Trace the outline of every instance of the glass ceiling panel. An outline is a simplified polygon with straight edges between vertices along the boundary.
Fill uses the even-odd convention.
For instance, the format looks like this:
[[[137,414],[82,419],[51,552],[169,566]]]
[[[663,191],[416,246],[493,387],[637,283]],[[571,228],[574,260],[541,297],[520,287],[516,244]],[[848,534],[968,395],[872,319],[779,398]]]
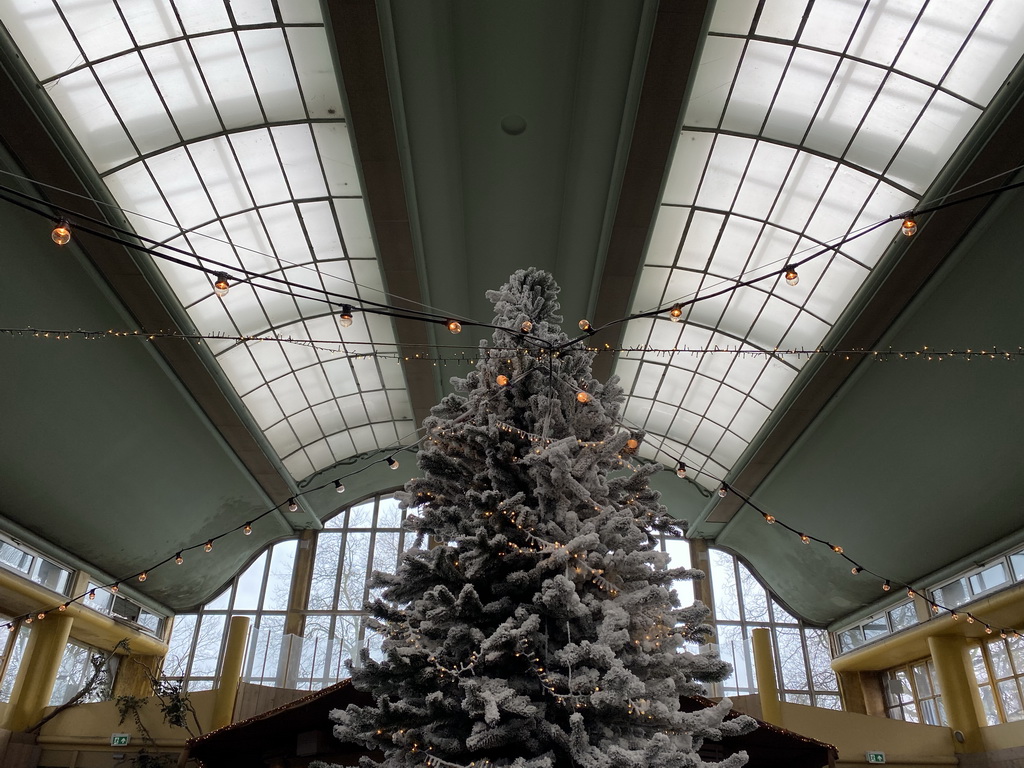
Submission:
[[[913,207],[962,142],[1020,56],[1024,4],[1011,0],[980,2],[853,0],[717,0],[637,287],[632,312],[641,312],[714,293],[741,280],[776,272],[787,264],[825,248],[825,254],[801,267],[799,286],[791,287],[778,277],[688,306],[678,325],[665,317],[632,321],[624,336],[627,347],[709,349],[705,352],[636,352],[624,355],[615,368],[627,392],[626,420],[647,430],[646,455],[670,463],[682,458],[702,484],[714,488],[733,466],[786,393],[807,358],[770,355],[774,349],[813,349],[820,345],[895,236],[895,228],[882,228],[844,244],[844,239],[862,228]],[[714,352],[714,347],[762,350],[757,356]]]
[[[162,3],[121,3],[92,0],[0,0],[2,19],[45,90],[139,233],[233,267],[310,286],[293,296],[257,288],[236,278],[227,297],[215,298],[208,274],[157,260],[157,264],[198,330],[252,336],[270,335],[321,342],[313,346],[222,340],[209,343],[223,370],[289,471],[298,479],[353,454],[413,440],[415,428],[402,368],[395,362],[350,358],[374,345],[386,351],[396,340],[390,320],[358,314],[343,336],[333,317],[333,307],[315,298],[327,291],[381,301],[383,287],[319,2],[296,0],[278,4],[265,0],[230,4],[185,0]]]

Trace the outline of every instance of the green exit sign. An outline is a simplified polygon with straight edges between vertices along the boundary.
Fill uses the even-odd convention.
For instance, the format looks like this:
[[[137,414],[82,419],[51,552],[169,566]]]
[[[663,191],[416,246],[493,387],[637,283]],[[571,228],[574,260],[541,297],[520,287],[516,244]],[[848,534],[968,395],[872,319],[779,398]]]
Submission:
[[[130,742],[130,734],[122,733],[116,733],[111,735],[110,742],[110,746],[116,747],[121,746],[128,746]]]
[[[885,754],[882,752],[866,752],[865,754],[866,762],[870,764],[886,764]]]

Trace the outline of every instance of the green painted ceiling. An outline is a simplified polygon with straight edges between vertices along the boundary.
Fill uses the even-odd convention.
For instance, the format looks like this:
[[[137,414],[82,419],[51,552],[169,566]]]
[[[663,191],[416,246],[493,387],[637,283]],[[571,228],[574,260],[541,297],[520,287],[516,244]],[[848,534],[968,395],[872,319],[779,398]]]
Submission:
[[[340,285],[342,272],[359,280],[358,295],[487,322],[491,310],[483,295],[519,266],[548,268],[562,284],[566,326],[585,316],[601,323],[745,276],[767,274],[830,237],[970,184],[998,185],[1021,162],[1021,76],[974,82],[953,61],[945,71],[918,45],[936,26],[964,27],[922,0],[918,15],[893,20],[903,39],[839,14],[841,3],[663,2],[343,0],[327,3],[256,3],[237,19],[217,4],[182,32],[171,18],[132,17],[149,41],[118,44],[81,14],[65,33],[82,55],[72,67],[30,47],[34,30],[11,1],[6,7],[0,130],[8,171],[40,182],[23,190],[85,214],[81,194],[108,203],[167,162],[179,187],[166,193],[164,218],[269,251],[267,271]],[[176,611],[208,599],[265,543],[313,525],[351,499],[400,484],[414,463],[406,453],[399,474],[380,462],[464,368],[413,363],[341,368],[320,359],[307,369],[286,349],[290,369],[276,380],[255,344],[50,340],[3,338],[0,516],[118,579],[299,496],[300,511],[270,513],[248,538],[236,535],[153,574],[140,590]],[[697,466],[696,485],[667,473],[656,481],[673,515],[746,558],[792,610],[817,623],[832,622],[880,598],[879,586],[821,547],[807,547],[730,496],[707,495],[721,476],[788,524],[839,544],[862,565],[900,580],[921,580],[1016,535],[1023,487],[1014,463],[1022,445],[1020,362],[764,362],[763,392],[705,354],[698,365],[651,356],[641,367],[600,356],[598,370],[622,374],[632,395],[626,417],[648,430],[647,456]],[[798,291],[773,279],[721,305],[701,305],[681,323],[638,321],[602,333],[599,343],[717,344],[723,338],[771,349],[797,339],[841,346],[1019,347],[1024,321],[1014,289],[1021,281],[1019,196],[1010,194],[931,214],[909,246],[892,228],[804,268]],[[48,222],[0,202],[4,248],[0,327],[128,327],[336,334],[330,306],[305,302],[270,309],[239,290],[219,302],[206,298],[210,286],[86,234],[61,251],[46,240]],[[255,117],[204,80],[217,115],[209,117],[161,79],[156,102],[144,82],[136,96],[155,111],[136,114],[112,97],[110,126],[73,100],[84,76],[108,77],[113,62],[132,74],[137,46],[148,65],[179,71],[157,55],[230,42],[237,33],[262,113]],[[286,184],[247,203],[236,178],[192,173],[209,147],[238,149],[253,136],[261,140],[231,160],[238,173],[273,155]],[[395,339],[402,354],[476,345],[479,330],[451,338],[440,326],[401,322],[366,327],[373,340]],[[821,90],[820,128],[795,135],[802,98],[768,76],[786,57]],[[1010,5],[995,3],[984,30],[995,62],[1009,71],[1024,49],[989,28],[1016,19]],[[908,100],[902,104],[880,85],[845,147],[835,146],[861,96],[856,79],[867,71]],[[290,101],[274,89],[277,39],[284,40],[303,95]],[[107,218],[198,250],[204,241],[177,239],[175,227],[105,209]],[[305,242],[275,240],[268,218],[301,222]],[[308,125],[320,171],[299,158],[295,128]],[[313,402],[308,378],[322,369],[337,401]],[[292,376],[301,383],[301,410],[276,412]],[[913,97],[928,105],[897,129],[875,117],[900,117]],[[317,235],[313,223],[329,202],[336,222]],[[801,230],[792,218],[815,200],[817,212]],[[958,139],[986,104],[989,109],[962,146]],[[346,476],[347,495],[317,487]],[[855,56],[828,30],[848,29]],[[264,233],[233,229],[261,216]],[[770,234],[748,243],[751,220]],[[255,364],[232,368],[236,353],[251,354]],[[373,247],[357,221],[365,205]],[[244,267],[252,253],[226,249]],[[885,4],[867,2],[861,22]],[[218,216],[205,222],[206,193]],[[702,162],[699,181],[684,180]]]

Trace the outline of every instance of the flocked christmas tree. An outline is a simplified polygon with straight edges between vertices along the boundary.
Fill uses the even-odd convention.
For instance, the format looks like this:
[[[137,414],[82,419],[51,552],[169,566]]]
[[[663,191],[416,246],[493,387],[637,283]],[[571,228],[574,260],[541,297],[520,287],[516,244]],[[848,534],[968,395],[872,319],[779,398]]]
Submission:
[[[614,380],[602,385],[591,376],[592,353],[560,332],[556,284],[548,274],[533,269],[516,272],[501,290],[487,293],[497,309],[492,346],[483,345],[477,367],[437,406],[424,424],[427,436],[418,458],[422,476],[411,480],[399,497],[409,512],[406,525],[419,534],[421,546],[407,553],[395,575],[375,574],[383,595],[371,608],[383,625],[385,658],[380,664],[367,657],[353,671],[353,684],[373,695],[376,705],[333,712],[338,738],[384,750],[386,766],[558,768],[680,768],[705,765],[696,753],[704,740],[745,732],[754,726],[749,717],[725,721],[729,703],[689,713],[680,710],[680,696],[704,692],[701,683],[725,679],[730,667],[712,654],[696,652],[711,634],[704,605],[680,608],[671,582],[702,575],[694,570],[668,568],[668,556],[656,550],[656,535],[672,522],[647,480],[658,467],[628,461],[642,435],[625,430],[616,419],[623,395]],[[747,758],[739,752],[717,765],[739,767]]]

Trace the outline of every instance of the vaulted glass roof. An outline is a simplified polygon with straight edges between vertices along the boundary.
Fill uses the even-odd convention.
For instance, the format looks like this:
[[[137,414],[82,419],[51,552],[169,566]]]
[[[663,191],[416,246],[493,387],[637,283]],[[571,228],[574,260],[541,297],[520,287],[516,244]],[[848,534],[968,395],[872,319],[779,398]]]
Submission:
[[[753,348],[769,354],[695,353],[636,353],[622,357],[616,367],[628,394],[625,417],[651,434],[645,450],[661,459],[680,456],[711,487],[728,473],[776,407],[809,358],[770,354],[775,350],[817,349],[899,232],[898,222],[846,241],[874,223],[916,207],[1019,60],[1024,23],[1024,5],[1013,0],[987,2],[850,0],[721,0],[716,4],[631,311],[642,312],[711,294],[745,280],[772,273],[821,249],[826,253],[799,268],[800,284],[791,288],[780,275],[689,306],[678,325],[664,316],[630,322],[625,335],[625,347],[661,349]]]
[[[4,0],[1,4],[3,22],[48,95],[138,233],[229,267],[310,286],[291,295],[261,289],[236,278],[227,297],[215,297],[211,275],[157,259],[157,266],[198,330],[245,336],[277,336],[323,343],[310,345],[214,340],[209,345],[239,396],[291,474],[298,479],[349,456],[406,440],[415,430],[403,373],[397,363],[354,357],[376,345],[387,351],[396,339],[390,320],[360,313],[342,336],[333,316],[338,307],[324,302],[325,291],[373,301],[386,301],[320,4],[315,0],[252,0],[233,4],[194,0],[154,3],[119,3],[106,0]]]

